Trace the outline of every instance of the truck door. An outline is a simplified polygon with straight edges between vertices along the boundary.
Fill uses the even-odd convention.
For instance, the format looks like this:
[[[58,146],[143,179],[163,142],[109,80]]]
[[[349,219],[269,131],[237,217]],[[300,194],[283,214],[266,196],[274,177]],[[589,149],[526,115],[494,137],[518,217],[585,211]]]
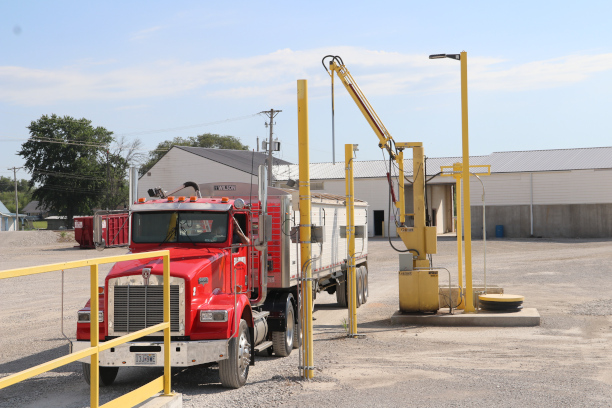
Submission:
[[[244,214],[239,213],[231,215],[236,220],[237,225],[230,219],[232,231],[231,251],[232,257],[232,281],[235,275],[234,287],[235,285],[237,292],[242,293],[249,294],[251,287],[249,268],[251,255],[249,250],[250,246],[241,239],[239,232],[240,231],[248,238],[250,229],[248,217]]]

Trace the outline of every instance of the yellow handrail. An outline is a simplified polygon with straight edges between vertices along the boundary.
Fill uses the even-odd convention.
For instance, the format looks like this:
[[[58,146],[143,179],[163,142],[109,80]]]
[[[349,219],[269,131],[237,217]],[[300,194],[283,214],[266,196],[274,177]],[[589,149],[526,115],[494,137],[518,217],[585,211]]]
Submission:
[[[164,250],[136,254],[132,254],[61,263],[0,271],[0,280],[29,275],[82,267],[90,266],[90,341],[91,347],[53,360],[0,379],[0,390],[32,377],[86,357],[91,355],[90,376],[90,407],[99,408],[99,353],[103,351],[119,345],[162,330],[164,331],[164,375],[133,391],[104,404],[101,408],[124,407],[132,407],[146,400],[163,389],[164,395],[171,395],[170,358],[170,256],[168,250]],[[163,308],[164,322],[114,339],[99,345],[99,321],[98,265],[128,260],[158,258],[163,258]]]

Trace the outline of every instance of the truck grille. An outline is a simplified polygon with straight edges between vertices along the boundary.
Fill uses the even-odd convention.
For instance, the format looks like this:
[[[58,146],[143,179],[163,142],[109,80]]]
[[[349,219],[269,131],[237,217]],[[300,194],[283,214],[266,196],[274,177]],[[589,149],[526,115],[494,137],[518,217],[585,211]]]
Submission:
[[[114,286],[114,332],[133,332],[163,322],[163,286],[137,286],[125,285],[125,286]],[[179,285],[170,285],[170,313],[171,331],[175,332],[179,331]]]

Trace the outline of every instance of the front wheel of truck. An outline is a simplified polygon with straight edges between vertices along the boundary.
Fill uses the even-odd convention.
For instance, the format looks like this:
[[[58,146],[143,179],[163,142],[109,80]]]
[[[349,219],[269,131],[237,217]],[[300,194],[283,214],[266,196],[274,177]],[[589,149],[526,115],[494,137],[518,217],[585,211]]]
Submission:
[[[219,361],[219,375],[222,386],[236,389],[242,387],[247,381],[252,348],[250,342],[249,328],[245,320],[241,319],[239,327],[239,335],[230,339],[228,350],[228,359]]]
[[[119,367],[99,367],[99,379],[101,383],[105,386],[109,386],[113,384],[116,378],[118,373]],[[82,363],[83,375],[85,380],[88,385],[90,385],[90,375],[91,365],[87,363]]]

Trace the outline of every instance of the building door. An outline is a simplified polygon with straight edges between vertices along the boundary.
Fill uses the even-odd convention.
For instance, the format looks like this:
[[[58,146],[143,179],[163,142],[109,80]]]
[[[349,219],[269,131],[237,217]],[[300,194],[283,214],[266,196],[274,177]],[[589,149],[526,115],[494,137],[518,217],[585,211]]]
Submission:
[[[377,236],[382,236],[383,234],[384,212],[384,210],[374,210],[374,221],[375,231],[374,235]]]

